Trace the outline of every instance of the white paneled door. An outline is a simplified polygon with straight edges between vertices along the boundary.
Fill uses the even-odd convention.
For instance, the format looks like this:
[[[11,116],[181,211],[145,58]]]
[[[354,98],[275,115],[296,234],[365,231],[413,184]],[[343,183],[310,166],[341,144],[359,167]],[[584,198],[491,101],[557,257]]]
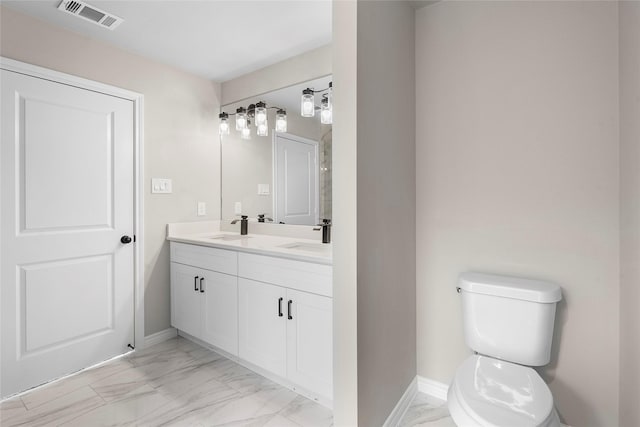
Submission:
[[[129,344],[134,344],[134,242],[128,243],[134,230],[134,107],[132,101],[2,69],[1,80],[1,173],[0,177],[1,297],[1,397],[13,394],[126,352]]]
[[[307,225],[317,225],[319,220],[318,204],[318,146],[317,142],[293,135],[277,133],[274,137],[274,219],[276,223],[281,222],[286,224]]]

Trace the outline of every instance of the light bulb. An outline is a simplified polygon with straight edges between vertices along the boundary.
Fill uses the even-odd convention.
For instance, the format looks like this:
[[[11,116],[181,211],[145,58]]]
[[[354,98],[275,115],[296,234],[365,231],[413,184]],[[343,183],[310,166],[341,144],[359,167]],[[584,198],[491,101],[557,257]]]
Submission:
[[[321,123],[324,124],[332,124],[332,110],[331,106],[327,97],[324,97],[321,103]]]
[[[241,107],[236,110],[236,121],[235,119],[236,130],[239,131],[248,127],[247,124],[247,118],[246,109],[242,107]]]
[[[241,138],[247,140],[251,139],[251,132],[249,126],[245,127],[246,128],[241,129]]]
[[[266,124],[267,120],[267,115],[266,104],[263,102],[258,102],[255,107],[255,117],[256,127],[258,127],[263,124]]]
[[[266,121],[265,122],[257,125],[257,131],[256,131],[258,136],[267,136],[268,134],[268,125]]]
[[[228,113],[223,112],[219,114],[220,123],[219,124],[219,134],[222,135],[228,135],[229,133]]]
[[[304,117],[314,117],[315,111],[314,93],[312,89],[306,88],[303,92],[301,100],[301,115]]]
[[[281,109],[279,109],[276,114],[276,126],[275,128],[276,132],[287,132],[287,124],[286,111]]]

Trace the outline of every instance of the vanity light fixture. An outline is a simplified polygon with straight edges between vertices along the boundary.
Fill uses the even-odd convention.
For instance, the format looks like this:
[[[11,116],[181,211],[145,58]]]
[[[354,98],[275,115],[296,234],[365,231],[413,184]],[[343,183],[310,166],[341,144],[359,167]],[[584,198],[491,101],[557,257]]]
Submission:
[[[275,132],[287,132],[287,117],[286,110],[282,108],[274,106],[268,106],[264,101],[260,101],[255,104],[250,104],[247,108],[243,107],[237,108],[235,113],[227,113],[223,112],[219,114],[220,123],[219,126],[220,135],[229,135],[229,115],[235,116],[235,129],[241,133],[241,139],[251,139],[251,123],[255,124],[257,136],[267,136],[269,127],[267,114],[269,109],[276,109],[275,128]],[[320,120],[322,124],[332,124],[332,107],[333,101],[332,90],[332,82],[330,82],[328,88],[320,90],[315,90],[311,88],[307,88],[302,91],[301,106],[301,115],[304,117],[314,117],[316,108],[320,111]],[[320,103],[320,107],[315,107],[315,94],[322,94]]]
[[[267,116],[266,103],[265,103],[261,101],[255,104],[255,118],[256,126],[267,123]]]
[[[266,103],[261,101],[255,104],[255,112],[254,114],[256,126],[256,132],[258,136],[268,136],[268,127],[267,114]]]
[[[220,135],[229,135],[230,132],[229,127],[228,118],[228,114],[223,112],[219,114],[220,123],[219,126],[219,131]]]
[[[247,140],[251,139],[251,133],[250,128],[248,125],[250,124],[250,121],[247,121],[247,127],[241,129],[241,139]]]
[[[276,132],[286,132],[287,128],[286,117],[286,111],[279,107],[269,107],[263,100],[254,104],[250,104],[247,108],[243,107],[237,108],[235,113],[229,113],[223,112],[219,114],[220,124],[220,135],[229,135],[229,115],[235,116],[235,129],[240,132],[242,139],[251,139],[251,124],[253,123],[256,128],[256,134],[259,136],[268,136],[268,128],[269,128],[267,111],[270,109],[276,109]]]
[[[278,132],[287,132],[287,124],[286,111],[282,109],[278,109],[276,113],[276,124],[275,131]]]
[[[236,117],[235,121],[236,129],[237,131],[241,131],[243,129],[248,127],[247,122],[247,112],[245,108],[241,107],[236,110]]]
[[[311,88],[307,88],[302,91],[301,104],[301,115],[304,117],[314,117],[315,113],[315,98],[314,96],[317,92],[322,94],[320,111],[321,109],[321,123],[326,124],[332,124],[332,82],[329,82],[329,87],[321,90],[315,90]]]
[[[328,96],[324,96],[321,102],[321,123],[324,124],[332,124],[332,110],[331,106],[329,102]]]
[[[302,94],[301,103],[301,115],[304,117],[314,117],[315,111],[314,90],[309,88],[303,90]]]

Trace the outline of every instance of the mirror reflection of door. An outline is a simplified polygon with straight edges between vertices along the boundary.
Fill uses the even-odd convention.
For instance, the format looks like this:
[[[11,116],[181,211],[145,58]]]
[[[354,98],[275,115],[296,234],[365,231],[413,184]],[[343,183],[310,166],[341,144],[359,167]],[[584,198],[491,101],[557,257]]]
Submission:
[[[318,161],[318,142],[290,134],[279,133],[274,135],[274,222],[279,223],[301,225],[314,225],[319,223],[318,194],[318,178],[319,174]]]

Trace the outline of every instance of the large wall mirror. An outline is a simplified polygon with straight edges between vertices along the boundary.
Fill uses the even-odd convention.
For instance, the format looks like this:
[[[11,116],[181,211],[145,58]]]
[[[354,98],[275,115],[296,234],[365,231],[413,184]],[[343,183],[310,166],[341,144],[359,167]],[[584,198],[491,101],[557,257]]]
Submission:
[[[301,97],[304,89],[309,88],[319,91],[329,87],[331,75],[294,85],[224,106],[220,110],[229,114],[229,133],[221,136],[221,183],[221,219],[230,220],[244,214],[253,219],[264,214],[265,221],[282,224],[305,225],[316,225],[324,219],[331,219],[332,201],[332,167],[331,163],[332,139],[332,125],[321,123],[321,111],[322,93],[315,93],[315,113],[313,117],[301,117]],[[254,117],[249,117],[249,139],[243,139],[241,131],[236,130],[236,112],[238,108],[245,108],[263,101],[267,107],[267,136],[258,136]],[[275,132],[278,109],[286,110],[286,132]]]

